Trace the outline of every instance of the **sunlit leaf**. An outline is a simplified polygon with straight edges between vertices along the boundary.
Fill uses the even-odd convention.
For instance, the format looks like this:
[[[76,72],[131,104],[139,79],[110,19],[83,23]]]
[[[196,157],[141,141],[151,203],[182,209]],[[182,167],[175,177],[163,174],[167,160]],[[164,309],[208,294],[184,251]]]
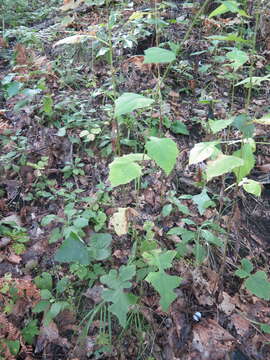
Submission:
[[[115,102],[115,116],[118,116],[133,112],[134,110],[150,106],[154,101],[154,100],[135,93],[123,93]]]
[[[157,47],[153,47],[146,50],[145,49],[144,64],[157,63],[169,63],[175,60],[176,58],[176,56],[174,52],[172,51]]]
[[[207,181],[211,180],[214,177],[219,176],[232,171],[235,168],[243,165],[244,161],[238,157],[225,155],[220,153],[216,160],[212,161],[209,161],[209,162],[206,169]]]

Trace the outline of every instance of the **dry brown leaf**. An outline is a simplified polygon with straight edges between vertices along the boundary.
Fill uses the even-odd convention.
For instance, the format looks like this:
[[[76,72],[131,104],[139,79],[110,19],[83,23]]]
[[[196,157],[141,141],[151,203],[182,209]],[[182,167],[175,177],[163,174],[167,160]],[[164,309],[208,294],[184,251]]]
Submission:
[[[250,326],[250,322],[242,316],[241,316],[237,314],[233,314],[230,319],[235,328],[236,331],[238,335],[243,336],[248,332]]]
[[[7,260],[11,263],[15,264],[19,264],[21,262],[22,258],[18,255],[11,253],[7,258]]]
[[[226,315],[231,315],[235,308],[235,306],[233,302],[233,298],[230,296],[225,292],[223,292],[222,297],[223,295],[223,299],[222,301],[218,306],[219,310],[223,311]]]
[[[224,360],[226,354],[230,352],[234,348],[235,338],[223,328],[213,319],[208,320],[198,324],[193,327],[193,340],[192,342],[193,348],[197,350],[201,355],[201,360],[211,359],[220,360]]]

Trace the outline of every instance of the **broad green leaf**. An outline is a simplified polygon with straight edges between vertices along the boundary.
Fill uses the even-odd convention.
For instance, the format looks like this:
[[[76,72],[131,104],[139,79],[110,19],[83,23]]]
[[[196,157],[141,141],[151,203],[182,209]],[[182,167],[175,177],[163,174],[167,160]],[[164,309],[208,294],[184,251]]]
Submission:
[[[181,284],[182,278],[181,278],[177,276],[172,276],[167,274],[162,270],[161,270],[157,272],[150,272],[146,278],[144,279],[148,282],[152,284],[152,285],[159,294],[160,296],[160,304],[162,308],[163,311],[167,311],[172,302],[176,299],[177,295],[176,294],[173,290]]]
[[[186,243],[194,239],[195,237],[195,232],[191,231],[181,227],[175,227],[171,229],[167,232],[167,235],[176,235],[180,236],[184,243]]]
[[[209,162],[207,165],[206,171],[207,181],[211,180],[214,177],[219,176],[232,171],[235,168],[243,165],[244,161],[243,160],[238,158],[239,157],[225,155],[220,153],[216,160]]]
[[[146,50],[145,49],[144,64],[157,63],[169,63],[175,60],[176,58],[176,56],[174,52],[172,51],[157,47],[153,47]]]
[[[254,180],[250,179],[248,179],[244,178],[242,182],[238,185],[242,185],[245,191],[254,195],[258,197],[261,196],[262,188],[262,184]]]
[[[8,347],[9,350],[12,356],[13,354],[14,356],[18,355],[21,345],[19,340],[13,340],[6,339],[2,340],[5,342]],[[0,350],[3,350],[2,345],[1,347],[2,349]]]
[[[169,175],[175,165],[177,157],[179,153],[176,143],[172,140],[168,138],[162,138],[150,137],[150,139],[145,145],[148,155],[165,171],[166,175]]]
[[[242,65],[246,63],[249,59],[248,55],[244,51],[234,48],[236,49],[234,49],[226,54],[226,56],[231,62],[230,66],[231,65],[233,67],[234,71],[237,71]]]
[[[220,239],[211,232],[208,230],[203,229],[202,231],[201,229],[201,234],[204,239],[207,243],[215,245],[221,247],[223,247],[224,244],[223,243]]]
[[[40,301],[36,304],[32,310],[33,314],[34,313],[46,312],[49,308],[50,306],[50,302],[47,300],[42,300]]]
[[[90,242],[88,247],[88,251],[90,256],[90,259],[93,259],[99,261],[103,260],[107,258],[111,255],[111,248],[110,248],[112,240],[112,236],[108,233],[96,233],[91,236]]]
[[[27,324],[22,330],[22,334],[23,338],[27,344],[32,345],[34,342],[35,336],[39,334],[39,328],[37,325],[38,320],[36,319],[32,320],[30,320]]]
[[[89,265],[90,262],[89,255],[86,245],[81,241],[77,238],[71,234],[71,236],[64,240],[62,244],[55,254],[55,260],[59,262],[64,263],[78,262],[83,265]]]
[[[253,269],[253,264],[247,259],[242,259],[241,262],[241,267],[237,270],[235,271],[235,275],[236,275],[241,278],[245,278],[249,276]]]
[[[252,275],[247,279],[246,279],[244,283],[246,288],[252,293],[260,298],[264,299],[265,300],[270,300],[270,283],[267,279],[267,276],[265,272],[261,271],[257,271],[254,275]]]
[[[83,228],[87,226],[88,226],[89,220],[83,217],[77,217],[74,222],[74,226],[79,228]]]
[[[270,325],[261,323],[260,326],[261,330],[266,333],[269,334],[270,334]]]
[[[250,120],[246,114],[241,114],[237,116],[236,116],[234,120],[232,125],[242,132],[245,138],[252,138],[255,128],[254,124]]]
[[[51,274],[50,274],[47,272],[43,272],[43,273],[35,278],[34,281],[36,285],[39,289],[43,289],[52,290],[52,284],[53,286],[52,278]]]
[[[203,246],[197,242],[196,243],[193,249],[193,253],[195,257],[195,261],[196,265],[201,265],[204,261],[207,255],[206,251],[204,246]]]
[[[133,112],[134,110],[150,106],[154,101],[154,100],[135,93],[123,93],[115,102],[115,116],[118,116]]]
[[[216,147],[216,145],[220,142],[214,141],[212,142],[204,142],[195,144],[195,146],[191,149],[189,159],[189,165],[196,164],[205,160],[210,157],[218,151]]]
[[[120,324],[124,327],[126,326],[126,322],[127,314],[131,305],[134,305],[137,301],[137,297],[132,294],[124,292],[123,290],[131,287],[131,283],[130,280],[135,276],[136,272],[136,268],[133,264],[128,266],[121,266],[118,273],[115,269],[112,270],[106,275],[101,276],[100,280],[103,284],[107,285],[108,289],[103,290],[102,296],[105,301],[113,303],[109,307],[110,311],[117,316]]]
[[[170,215],[173,209],[172,204],[167,204],[165,205],[164,205],[162,209],[161,214],[164,217],[166,217]]]
[[[41,299],[44,300],[48,300],[52,298],[52,294],[51,293],[48,289],[43,289],[40,291],[41,297]]]
[[[116,159],[118,159],[125,160],[134,162],[135,161],[139,161],[150,160],[150,157],[145,154],[141,153],[129,153],[131,154],[124,155],[121,157]]]
[[[164,270],[171,267],[172,266],[172,262],[177,252],[172,250],[169,250],[165,252],[161,252],[161,250],[160,249],[156,249],[149,252],[147,252],[143,253],[143,258],[151,265],[157,266],[159,270]]]
[[[253,168],[254,168],[255,162],[255,157],[254,157],[252,145],[249,143],[245,143],[240,147],[242,148],[238,150],[233,153],[233,156],[235,156],[244,161],[243,165],[239,167],[233,169],[233,173],[235,174],[238,184],[246,175],[248,175]]]
[[[173,133],[178,134],[189,135],[189,132],[185,124],[178,120],[174,122],[173,122],[170,128],[170,129]]]
[[[232,117],[231,119],[225,120],[213,120],[209,119],[208,123],[209,123],[210,128],[213,134],[215,134],[222,130],[226,128],[233,123],[234,119]]]
[[[135,179],[141,176],[142,172],[142,170],[141,166],[136,163],[124,158],[116,158],[109,166],[109,179],[113,187],[120,185],[126,184]]]
[[[54,214],[49,214],[43,217],[41,222],[41,226],[46,226],[52,222],[53,221],[58,219],[58,216]]]
[[[19,82],[14,81],[14,82],[9,83],[6,90],[7,92],[8,98],[9,98],[18,94],[23,86],[23,84]]]
[[[197,205],[200,215],[204,215],[203,214],[207,208],[212,207],[216,205],[214,201],[213,202],[206,192],[208,191],[204,188],[201,193],[196,195],[192,196],[192,201]]]

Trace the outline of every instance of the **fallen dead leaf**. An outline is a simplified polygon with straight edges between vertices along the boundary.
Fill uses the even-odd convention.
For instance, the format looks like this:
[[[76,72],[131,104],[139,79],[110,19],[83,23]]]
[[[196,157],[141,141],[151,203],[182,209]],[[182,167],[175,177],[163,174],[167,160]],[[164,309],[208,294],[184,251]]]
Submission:
[[[233,302],[233,298],[230,296],[225,292],[223,292],[222,297],[223,295],[223,299],[222,301],[218,306],[219,310],[223,311],[226,315],[231,315],[235,308],[235,306]]]
[[[233,314],[230,319],[235,328],[236,331],[239,336],[244,336],[248,331],[250,326],[250,322],[242,316],[241,316],[238,314]]]
[[[20,263],[22,259],[21,257],[17,255],[12,253],[13,254],[10,254],[7,258],[7,260],[11,263],[15,264],[19,264]]]
[[[201,359],[204,360],[212,359],[219,360],[224,360],[226,354],[230,352],[234,348],[235,338],[223,328],[213,319],[209,319],[208,322],[205,321],[201,323],[194,326],[193,331],[193,338],[192,345],[194,349],[198,351],[201,355]]]

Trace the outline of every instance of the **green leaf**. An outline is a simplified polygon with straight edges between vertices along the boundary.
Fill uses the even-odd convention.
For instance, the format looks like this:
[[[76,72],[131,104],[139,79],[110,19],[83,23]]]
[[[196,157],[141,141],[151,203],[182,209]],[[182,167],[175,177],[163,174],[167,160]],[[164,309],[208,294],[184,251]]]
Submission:
[[[159,294],[160,296],[160,304],[162,308],[163,311],[167,311],[172,302],[176,299],[177,296],[173,290],[180,285],[180,284],[182,280],[181,278],[177,276],[172,276],[167,274],[162,270],[157,271],[159,272],[150,272],[145,279],[148,282],[152,284],[152,285]]]
[[[201,193],[196,195],[192,196],[192,201],[197,205],[200,215],[203,215],[206,209],[210,207],[212,207],[216,205],[211,199],[208,195],[206,189],[203,189]]]
[[[246,175],[248,175],[255,165],[255,157],[254,157],[252,145],[249,143],[245,143],[240,147],[242,148],[238,150],[233,153],[233,156],[235,156],[243,160],[244,164],[241,166],[233,169],[233,173],[235,174],[238,184]]]
[[[55,256],[55,260],[62,263],[62,262],[66,263],[77,262],[84,265],[89,265],[90,262],[88,250],[85,244],[81,241],[78,238],[74,233],[71,233],[69,237],[66,239],[64,241],[60,248],[56,251]]]
[[[49,308],[50,306],[50,302],[47,300],[42,300],[40,301],[36,304],[32,310],[33,314],[34,313],[46,312]]]
[[[164,217],[166,217],[170,215],[173,209],[172,205],[171,204],[168,204],[164,205],[162,209],[161,214]]]
[[[58,281],[56,286],[56,290],[57,294],[61,294],[65,291],[66,291],[70,283],[68,277],[64,277]]]
[[[110,234],[106,233],[98,233],[92,235],[90,241],[89,248],[89,252],[91,259],[93,259],[99,261],[103,260],[107,258],[111,255],[111,251],[110,246],[112,241],[112,237]]]
[[[74,222],[74,226],[78,228],[83,228],[87,226],[88,226],[89,220],[83,217],[77,217]]]
[[[166,233],[169,235],[177,235],[181,236],[181,240],[182,239],[184,243],[186,243],[194,239],[195,235],[195,233],[184,228],[180,227],[175,227],[171,229]]]
[[[36,319],[34,320],[30,320],[27,324],[22,330],[22,335],[25,342],[30,345],[33,345],[35,336],[39,334],[39,329],[37,325],[38,320]]]
[[[216,147],[216,145],[220,142],[214,141],[212,142],[204,142],[195,144],[195,146],[191,149],[189,159],[189,165],[196,164],[205,160],[210,157],[218,151]]]
[[[165,171],[166,175],[169,175],[175,165],[177,157],[179,153],[176,143],[172,140],[168,138],[162,138],[162,139],[154,137],[150,137],[150,139],[145,145],[148,155]]]
[[[213,120],[209,119],[209,125],[212,132],[214,134],[219,133],[217,132],[221,131],[226,128],[233,123],[234,119],[235,118],[230,118],[232,119],[224,120]]]
[[[235,271],[235,275],[236,275],[241,278],[245,278],[249,276],[253,269],[253,264],[247,259],[242,259],[241,262],[241,267],[237,270]]]
[[[261,323],[260,325],[260,329],[264,332],[270,334],[270,325]]]
[[[261,195],[262,189],[262,185],[258,182],[254,180],[245,178],[243,180],[239,185],[242,185],[245,191],[254,195],[258,197],[262,196]]]
[[[173,133],[178,134],[189,135],[189,132],[185,124],[178,120],[174,122],[173,122],[170,128],[170,129]]]
[[[109,166],[109,179],[111,183],[112,187],[117,187],[115,186],[126,184],[135,179],[141,176],[142,172],[142,167],[136,163],[129,160],[130,159],[122,158],[116,158]]]
[[[35,278],[34,281],[36,285],[39,289],[46,289],[51,291],[52,289],[53,282],[52,281],[52,275],[47,272],[43,272],[43,273]]]
[[[270,300],[270,283],[267,279],[267,276],[265,272],[261,271],[257,271],[254,275],[252,275],[247,279],[245,280],[244,284],[247,289],[252,293],[260,298],[261,298],[265,300]]]
[[[227,35],[215,35],[206,37],[206,38],[211,40],[228,41],[233,41],[243,43],[249,43],[250,41],[251,40],[246,40],[241,37],[239,37],[237,33],[231,33]]]
[[[235,168],[243,165],[244,161],[238,157],[225,155],[221,153],[220,153],[216,160],[209,162],[206,169],[207,181],[211,180],[214,177],[219,176],[232,171]]]
[[[196,266],[197,265],[201,265],[204,261],[207,255],[206,251],[204,246],[203,246],[197,242],[196,243],[193,249],[193,253],[195,257]]]
[[[103,284],[107,285],[109,289],[103,290],[102,296],[105,301],[113,303],[109,307],[110,311],[117,316],[120,324],[125,328],[126,324],[127,314],[131,305],[134,305],[137,301],[137,297],[130,293],[123,292],[123,288],[124,289],[130,288],[132,284],[129,280],[133,278],[136,273],[136,268],[133,264],[128,266],[121,266],[119,272],[114,269],[110,270],[109,274],[101,276],[100,280]]]
[[[42,289],[40,293],[41,293],[41,299],[44,300],[48,300],[52,298],[52,296],[51,292],[47,289]]]
[[[18,94],[23,86],[23,84],[19,82],[14,81],[9,84],[8,84],[7,88],[6,92],[7,90],[8,98],[9,98]]]
[[[53,111],[53,100],[51,96],[52,95],[50,95],[43,96],[43,100],[42,98],[43,104],[43,110],[46,114],[51,115],[52,115]]]
[[[242,132],[245,138],[252,138],[255,128],[254,124],[252,123],[246,114],[241,114],[237,116],[236,116],[232,125]]]
[[[4,341],[7,345],[11,354],[15,356],[19,353],[20,348],[21,344],[20,346],[20,341],[18,340],[9,340],[5,339]]]
[[[48,214],[50,215],[47,215],[43,217],[41,222],[41,226],[46,226],[48,225],[53,221],[59,218],[57,217],[59,216],[52,214]]]
[[[157,63],[169,63],[175,60],[176,58],[176,56],[174,52],[172,51],[157,47],[153,47],[146,50],[145,49],[144,64]]]
[[[221,247],[223,247],[224,244],[223,243],[221,240],[208,230],[203,229],[202,231],[201,229],[201,234],[204,239],[207,243],[215,245]]]
[[[151,105],[154,101],[154,100],[135,93],[123,93],[115,102],[115,116],[119,117],[118,116],[130,113],[135,110],[141,108],[147,107]]]
[[[244,64],[249,60],[249,58],[247,54],[245,52],[235,48],[234,49],[226,54],[226,57],[231,61],[230,65],[233,67],[234,71],[236,71]]]
[[[143,253],[143,257],[148,264],[149,262],[149,265],[153,265],[157,267],[160,270],[164,270],[171,267],[172,265],[172,261],[176,255],[177,252],[172,250],[168,250],[168,251],[162,253],[160,249],[155,249],[150,252],[147,252]]]

